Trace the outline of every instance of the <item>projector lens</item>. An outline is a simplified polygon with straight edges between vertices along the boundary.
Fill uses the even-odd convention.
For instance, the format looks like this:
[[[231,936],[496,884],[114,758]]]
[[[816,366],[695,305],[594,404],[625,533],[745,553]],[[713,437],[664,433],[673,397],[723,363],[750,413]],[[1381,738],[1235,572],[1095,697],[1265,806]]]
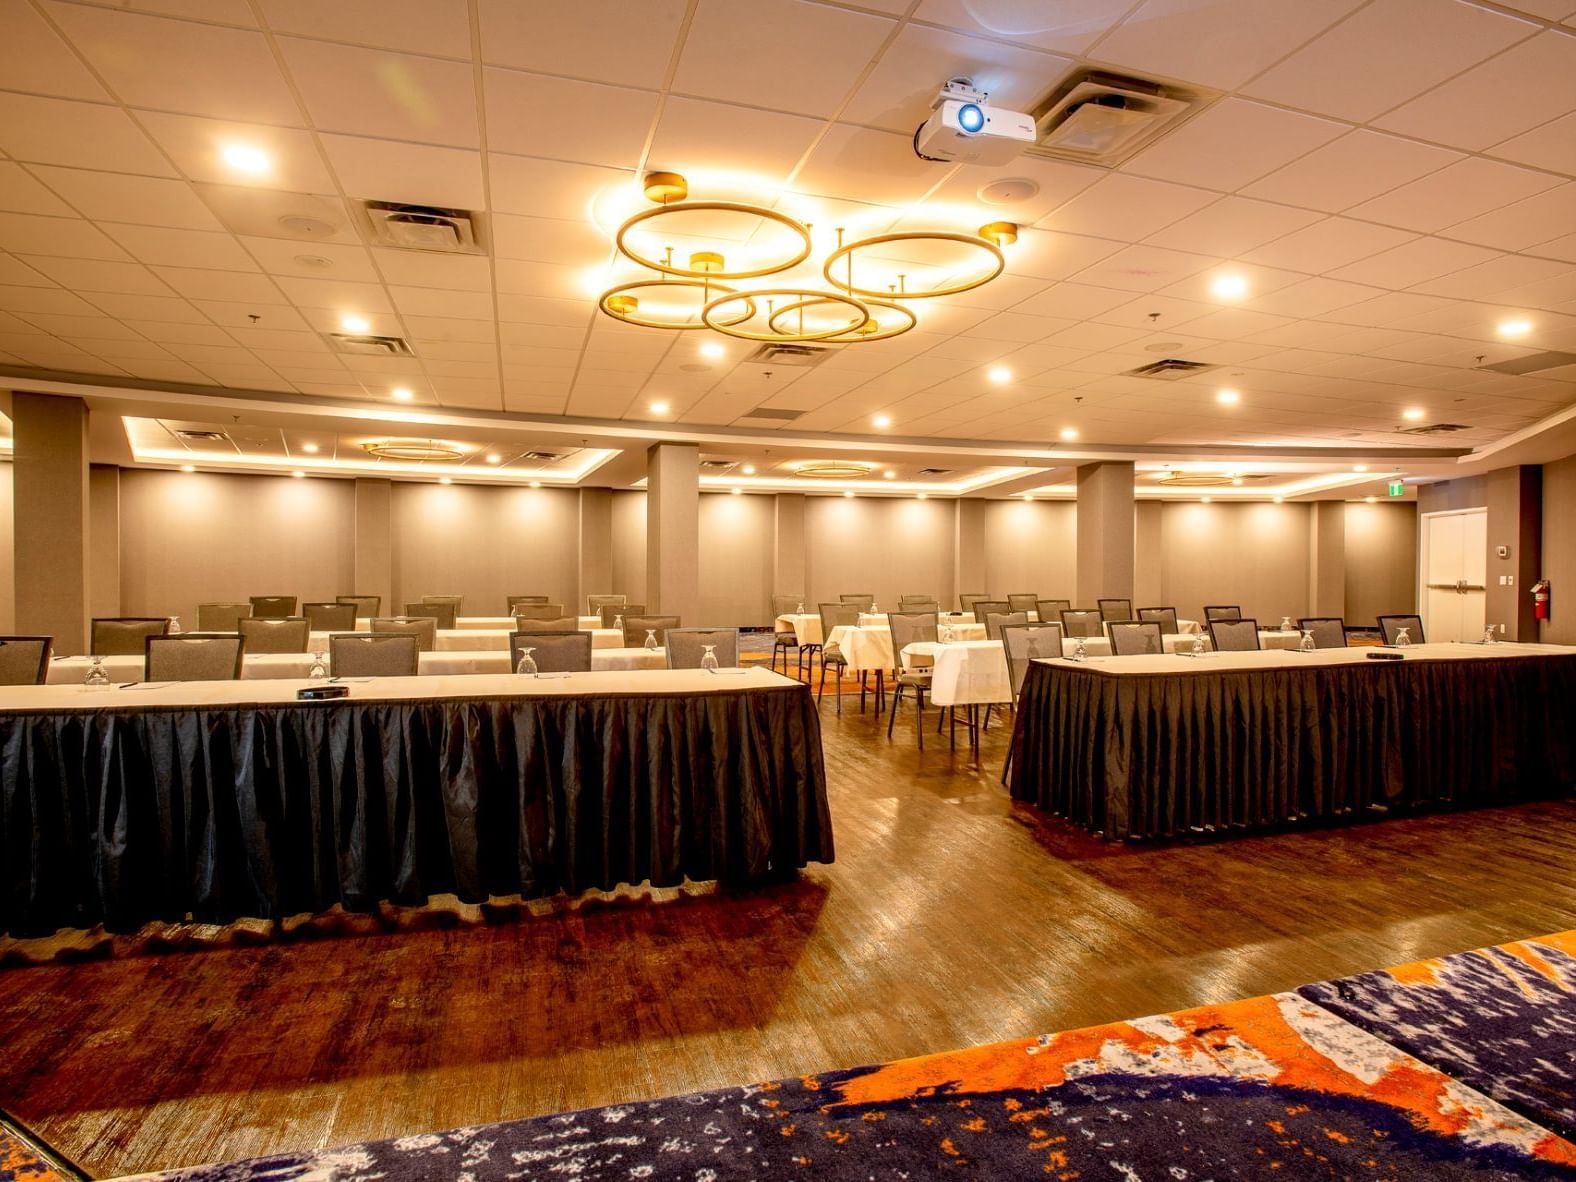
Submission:
[[[958,113],[958,123],[961,129],[971,134],[979,132],[985,124],[985,116],[983,111],[977,104],[969,103],[960,107]]]

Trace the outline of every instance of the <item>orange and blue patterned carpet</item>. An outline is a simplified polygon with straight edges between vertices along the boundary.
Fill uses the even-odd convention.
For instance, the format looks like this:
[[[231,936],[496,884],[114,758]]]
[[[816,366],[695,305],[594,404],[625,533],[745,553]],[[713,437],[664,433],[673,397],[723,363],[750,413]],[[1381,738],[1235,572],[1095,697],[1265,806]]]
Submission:
[[[692,1182],[797,1178],[843,1182],[950,1177],[1152,1180],[1299,1178],[1576,1180],[1576,931],[1317,984],[1286,993],[847,1071],[567,1114],[157,1174],[161,1182],[316,1182],[521,1179],[647,1179]]]

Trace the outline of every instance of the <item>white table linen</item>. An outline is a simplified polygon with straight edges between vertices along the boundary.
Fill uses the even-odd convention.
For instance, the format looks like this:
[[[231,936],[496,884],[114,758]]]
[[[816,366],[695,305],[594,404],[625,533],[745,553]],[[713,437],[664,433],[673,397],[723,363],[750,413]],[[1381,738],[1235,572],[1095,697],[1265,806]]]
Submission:
[[[908,645],[902,651],[905,668],[922,666],[928,657],[932,673],[930,699],[935,705],[944,707],[1008,703],[1012,699],[1010,679],[1003,645],[998,641],[979,640],[954,643],[919,642]]]
[[[1566,646],[1508,642],[1489,645],[1473,642],[1439,642],[1380,650],[1372,646],[1320,649],[1309,652],[1276,649],[1240,652],[1211,652],[1197,658],[1179,655],[1096,658],[1081,664],[1085,667],[1110,675],[1185,674],[1229,671],[1248,671],[1321,665],[1379,663],[1370,659],[1368,654],[1380,651],[1399,653],[1405,660],[1462,660],[1561,655],[1576,656],[1576,649]]]
[[[503,674],[511,672],[509,653],[503,650],[437,651],[419,654],[419,673],[424,676],[448,676],[478,674]],[[311,653],[263,653],[243,656],[242,680],[307,679],[313,659]],[[604,648],[592,650],[592,671],[666,668],[666,650],[647,651],[641,648]],[[90,657],[65,657],[51,662],[46,678],[48,684],[83,684],[91,665]],[[144,674],[144,658],[132,655],[104,657],[103,666],[112,683],[119,684],[141,680]]]
[[[898,667],[894,660],[890,629],[887,625],[854,627],[845,625],[834,628],[830,643],[837,645],[845,658],[851,671],[890,670]],[[965,623],[950,625],[956,641],[984,641],[986,637],[985,625]]]
[[[505,627],[497,629],[438,629],[434,644],[434,651],[472,652],[477,651],[508,651],[512,628]],[[620,629],[581,629],[592,633],[594,649],[624,647],[624,635]],[[320,646],[327,652],[329,632],[314,632],[310,634],[309,646]]]
[[[513,630],[516,625],[516,617],[509,615],[500,616],[460,616],[455,619],[456,630]],[[578,617],[578,629],[588,631],[601,629],[601,616],[582,615]],[[371,617],[357,617],[355,628],[359,631],[369,631],[371,626]]]
[[[820,645],[824,643],[824,632],[819,613],[789,613],[776,617],[773,627],[775,631],[794,631],[798,645]],[[887,627],[887,613],[862,613],[859,618],[859,627]],[[974,625],[974,616],[969,613],[942,614],[941,620],[956,625]]]

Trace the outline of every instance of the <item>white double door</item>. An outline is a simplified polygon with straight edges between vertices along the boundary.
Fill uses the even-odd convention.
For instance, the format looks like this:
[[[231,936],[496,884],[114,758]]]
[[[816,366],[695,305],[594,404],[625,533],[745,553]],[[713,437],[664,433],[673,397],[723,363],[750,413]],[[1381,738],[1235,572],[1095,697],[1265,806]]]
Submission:
[[[1482,636],[1485,624],[1486,572],[1486,509],[1474,509],[1425,515],[1422,519],[1422,592],[1420,599],[1426,637],[1430,641],[1475,640]]]

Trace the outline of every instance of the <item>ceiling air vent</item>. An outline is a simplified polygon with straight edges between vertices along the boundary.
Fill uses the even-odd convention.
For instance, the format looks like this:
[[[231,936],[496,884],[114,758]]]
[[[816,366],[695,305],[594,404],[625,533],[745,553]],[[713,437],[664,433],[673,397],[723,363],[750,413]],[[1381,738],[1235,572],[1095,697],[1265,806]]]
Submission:
[[[229,438],[224,431],[193,429],[176,429],[173,433],[179,438],[189,441],[200,442],[224,442]]]
[[[942,476],[951,474],[952,470],[936,468],[925,468],[920,470],[918,474],[922,476]]]
[[[792,409],[768,407],[762,406],[748,412],[739,417],[744,418],[765,419],[779,421],[792,421],[802,416],[806,411]]]
[[[726,472],[736,466],[737,461],[716,459],[702,459],[699,464],[700,468],[709,472]]]
[[[1168,358],[1127,371],[1121,375],[1154,380],[1174,381],[1195,374],[1207,372],[1216,369],[1217,365],[1199,362]]]
[[[1477,369],[1512,375],[1522,375],[1571,366],[1576,366],[1576,354],[1557,351],[1542,351],[1506,361],[1476,367]]]
[[[1405,427],[1398,427],[1396,432],[1405,434],[1423,436],[1453,433],[1472,429],[1467,425],[1452,423],[1434,423]]]
[[[328,333],[326,337],[336,352],[361,356],[404,357],[413,356],[413,351],[404,339],[398,337]]]
[[[746,363],[754,363],[806,367],[818,365],[833,351],[827,348],[795,344],[767,343],[760,346],[742,360]]]
[[[543,463],[554,462],[562,458],[561,453],[553,453],[538,451],[529,451],[522,456],[524,460]]]
[[[478,215],[465,210],[372,201],[367,201],[363,209],[371,227],[373,244],[403,249],[462,254],[485,254]]]
[[[1027,154],[1113,168],[1179,125],[1215,96],[1212,92],[1174,86],[1097,70],[1080,70],[1062,82],[1035,113],[1038,142],[1026,149]]]

